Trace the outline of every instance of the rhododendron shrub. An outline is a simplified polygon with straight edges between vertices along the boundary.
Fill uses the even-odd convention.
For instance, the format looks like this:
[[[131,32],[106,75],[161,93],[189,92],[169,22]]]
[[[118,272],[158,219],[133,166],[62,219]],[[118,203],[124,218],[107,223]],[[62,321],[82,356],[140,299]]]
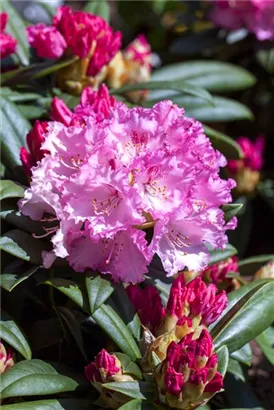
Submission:
[[[218,175],[220,168],[226,165],[225,158],[214,149],[204,133],[200,122],[184,117],[184,111],[169,101],[158,103],[152,109],[136,108],[129,109],[125,104],[110,100],[108,116],[102,119],[92,108],[92,101],[85,110],[80,125],[76,122],[69,126],[56,121],[47,123],[48,130],[44,135],[45,140],[40,147],[46,154],[32,171],[31,185],[20,204],[21,212],[35,220],[43,219],[45,212],[56,216],[55,234],[52,238],[53,248],[52,254],[44,254],[44,266],[49,266],[55,257],[66,258],[74,269],[81,272],[89,268],[111,274],[114,280],[122,280],[134,283],[141,281],[154,254],[158,254],[168,275],[173,275],[185,268],[200,270],[206,267],[209,257],[207,245],[217,248],[223,248],[227,242],[226,230],[236,228],[236,218],[226,223],[220,206],[231,201],[231,190],[235,185],[233,179],[223,180]],[[150,244],[146,239],[145,228],[153,228],[153,235]],[[83,112],[81,106],[75,110],[78,116]],[[84,96],[85,107],[88,99]],[[88,108],[90,115],[85,115]]]

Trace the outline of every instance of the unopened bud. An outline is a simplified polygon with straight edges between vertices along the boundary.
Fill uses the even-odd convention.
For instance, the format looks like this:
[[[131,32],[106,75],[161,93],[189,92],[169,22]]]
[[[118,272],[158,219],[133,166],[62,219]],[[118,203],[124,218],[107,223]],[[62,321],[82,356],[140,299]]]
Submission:
[[[51,103],[51,107],[50,116],[53,121],[57,121],[60,122],[66,126],[69,126],[72,118],[73,113],[72,112],[67,106],[64,101],[58,98],[59,97],[54,97]]]
[[[0,342],[0,374],[4,373],[7,370],[14,365],[14,361],[13,354],[10,348],[6,350],[6,349],[3,343]]]
[[[263,279],[273,278],[274,280],[274,261],[271,261],[262,267],[255,273],[254,280]]]

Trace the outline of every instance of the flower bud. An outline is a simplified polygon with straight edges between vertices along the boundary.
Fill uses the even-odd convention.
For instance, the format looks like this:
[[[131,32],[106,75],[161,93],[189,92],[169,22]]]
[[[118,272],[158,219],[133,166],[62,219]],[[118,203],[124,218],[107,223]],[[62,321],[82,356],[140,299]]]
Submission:
[[[185,282],[184,276],[180,274],[174,281],[171,287],[169,299],[167,305],[167,315],[165,321],[167,330],[171,330],[167,323],[175,323],[179,326],[185,323],[189,329],[191,328],[196,329],[201,324],[207,326],[216,320],[221,315],[227,304],[227,297],[225,291],[218,293],[218,289],[215,285],[211,284],[207,286],[200,277],[196,278],[187,284]],[[186,319],[191,319],[191,321],[186,322]]]
[[[3,343],[0,342],[0,374],[4,373],[7,370],[14,365],[14,361],[13,354],[10,348],[6,350],[6,349]]]
[[[228,278],[227,275],[230,272],[238,272],[239,268],[238,267],[238,259],[235,255],[220,262],[210,266],[202,272],[203,280],[207,283],[212,283],[216,285],[220,289],[226,289],[228,292],[235,289],[239,286],[237,279],[232,278]]]
[[[64,101],[58,98],[59,97],[54,97],[51,103],[51,107],[50,116],[53,121],[57,121],[60,122],[66,126],[69,126],[73,115],[72,111],[68,108]]]
[[[17,40],[10,35],[4,32],[5,29],[8,21],[8,17],[7,13],[3,12],[4,13],[0,13],[0,58],[2,59],[7,57],[13,53],[14,53],[17,45]]]
[[[237,186],[236,191],[238,195],[245,195],[252,194],[255,190],[259,182],[260,178],[260,171],[263,165],[263,155],[265,140],[263,136],[259,136],[253,144],[248,138],[244,137],[240,137],[237,141],[241,148],[243,152],[243,159],[237,160],[230,160],[227,165],[229,173],[237,182]]]
[[[221,374],[217,372],[217,366],[218,362],[217,355],[213,353],[213,343],[208,331],[204,329],[196,340],[193,333],[188,335],[178,342],[173,342],[169,345],[166,358],[156,369],[155,376],[158,392],[158,397],[160,402],[173,408],[188,410],[194,409],[200,405],[205,403],[216,393],[222,389],[223,383],[223,378]]]
[[[129,285],[126,289],[128,295],[138,314],[142,324],[150,329],[155,336],[157,334],[157,330],[162,320],[165,316],[165,309],[162,304],[160,296],[157,290],[154,286],[147,286],[143,289],[136,285]]]
[[[113,354],[109,354],[105,349],[102,349],[97,356],[94,361],[85,367],[85,375],[86,377],[100,393],[101,400],[104,402],[107,407],[113,409],[117,409],[125,403],[131,399],[129,397],[117,392],[112,391],[104,387],[104,383],[113,382],[122,382],[131,381],[135,380],[130,376],[125,374],[124,375],[121,363],[117,357]]]
[[[41,149],[41,145],[44,141],[47,130],[48,124],[47,122],[41,122],[38,120],[36,120],[33,127],[29,132],[26,137],[28,147],[30,152],[28,152],[23,146],[20,150],[20,158],[24,168],[26,175],[30,177],[32,175],[31,168],[37,164],[37,162],[41,160],[47,152],[47,151]]]
[[[255,274],[254,280],[262,279],[266,279],[270,278],[274,279],[274,261],[270,261],[270,262],[266,264],[258,270]]]

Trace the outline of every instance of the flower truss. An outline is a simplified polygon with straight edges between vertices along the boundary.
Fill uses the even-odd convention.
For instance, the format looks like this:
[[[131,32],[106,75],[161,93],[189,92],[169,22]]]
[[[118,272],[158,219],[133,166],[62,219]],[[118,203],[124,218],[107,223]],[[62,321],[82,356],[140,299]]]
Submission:
[[[183,110],[169,101],[163,101],[148,109],[137,107],[131,109],[109,96],[108,90],[104,87],[97,92],[86,91],[79,106],[71,113],[59,103],[59,112],[53,103],[54,118],[60,120],[57,114],[64,113],[66,124],[57,121],[49,122],[43,129],[44,142],[40,144],[44,157],[31,169],[32,175],[31,185],[20,204],[21,212],[35,220],[43,219],[47,213],[56,219],[56,227],[46,232],[52,235],[53,252],[44,256],[44,266],[49,266],[56,257],[65,258],[76,271],[84,271],[88,268],[111,274],[113,279],[135,283],[141,281],[154,254],[158,254],[168,275],[173,275],[185,268],[198,271],[206,268],[209,258],[208,245],[214,248],[224,248],[227,242],[226,230],[236,228],[236,218],[226,223],[220,206],[231,201],[231,190],[235,185],[234,180],[222,180],[219,175],[220,167],[226,166],[226,160],[219,152],[214,150],[199,121],[186,117]],[[36,145],[28,140],[30,151]],[[147,228],[152,231],[148,239]],[[40,159],[36,152],[35,159]]]

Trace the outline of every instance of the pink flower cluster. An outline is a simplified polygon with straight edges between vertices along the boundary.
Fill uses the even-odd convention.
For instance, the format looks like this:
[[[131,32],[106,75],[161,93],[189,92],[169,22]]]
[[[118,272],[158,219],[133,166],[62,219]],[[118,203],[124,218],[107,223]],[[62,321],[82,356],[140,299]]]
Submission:
[[[260,171],[263,165],[263,155],[265,143],[265,139],[263,136],[259,136],[252,144],[252,141],[246,137],[241,137],[237,139],[237,142],[240,146],[243,152],[243,160],[228,160],[228,167],[231,173],[235,174],[242,168],[249,168],[254,171]]]
[[[82,59],[86,57],[90,58],[87,74],[91,76],[95,75],[100,71],[102,67],[109,63],[110,61],[121,47],[121,33],[116,31],[116,34],[103,18],[85,12],[79,11],[73,12],[70,7],[64,6],[59,8],[53,19],[53,24],[49,26],[39,23],[34,26],[29,26],[27,29],[28,40],[30,44],[36,51],[38,56],[42,58],[59,58],[65,53],[75,55]]]
[[[228,273],[233,272],[237,273],[239,269],[238,266],[238,259],[235,255],[229,258],[210,266],[202,272],[203,278],[206,282],[211,282],[215,284],[221,288],[225,288],[227,291],[231,290],[233,283],[233,278],[227,277]]]
[[[166,358],[157,370],[158,376],[158,383],[161,387],[161,395],[165,389],[168,394],[165,400],[171,407],[174,400],[173,396],[181,396],[178,402],[182,404],[177,408],[187,409],[191,403],[194,409],[197,402],[199,404],[209,398],[206,393],[215,393],[221,390],[223,386],[223,376],[217,370],[218,359],[216,353],[213,354],[213,343],[208,331],[203,329],[198,339],[193,338],[193,334],[188,334],[178,342],[173,342],[169,345]]]
[[[92,382],[104,382],[108,380],[112,376],[119,373],[121,374],[121,368],[120,364],[115,356],[110,354],[103,348],[96,357],[95,360],[85,367],[85,375],[88,380]]]
[[[8,15],[4,12],[0,14],[0,58],[2,59],[7,57],[13,53],[14,53],[17,45],[17,40],[15,39],[10,35],[4,32],[5,29],[8,21]]]
[[[123,53],[125,58],[128,60],[139,62],[141,66],[146,66],[150,68],[151,70],[151,48],[146,38],[143,34],[141,34],[136,37],[134,41],[129,44],[126,48]]]
[[[76,271],[83,271],[89,268],[111,274],[114,280],[121,280],[134,283],[141,281],[154,254],[158,254],[168,275],[173,275],[187,266],[191,270],[203,270],[209,261],[208,244],[215,248],[223,248],[227,242],[226,230],[236,228],[236,218],[226,223],[220,206],[231,201],[231,190],[235,185],[234,180],[222,180],[218,173],[221,166],[226,166],[226,160],[220,153],[214,150],[200,123],[184,116],[184,110],[169,101],[163,101],[148,109],[138,107],[130,109],[123,103],[114,101],[108,94],[105,102],[97,100],[98,94],[85,95],[84,101],[90,104],[89,116],[80,114],[81,119],[67,126],[59,122],[50,122],[41,148],[48,152],[32,171],[31,185],[20,204],[21,212],[36,220],[42,219],[45,212],[55,215],[58,224],[52,232],[53,253],[45,257],[45,265],[49,266],[54,257],[66,258]],[[153,239],[148,243],[145,231],[153,227]],[[101,112],[96,112],[100,107],[106,107]]]
[[[217,0],[212,3],[214,3],[214,7],[211,13],[211,17],[215,24],[230,29],[237,29],[242,27],[246,27],[251,32],[255,34],[260,41],[267,40],[274,40],[274,0]]]

